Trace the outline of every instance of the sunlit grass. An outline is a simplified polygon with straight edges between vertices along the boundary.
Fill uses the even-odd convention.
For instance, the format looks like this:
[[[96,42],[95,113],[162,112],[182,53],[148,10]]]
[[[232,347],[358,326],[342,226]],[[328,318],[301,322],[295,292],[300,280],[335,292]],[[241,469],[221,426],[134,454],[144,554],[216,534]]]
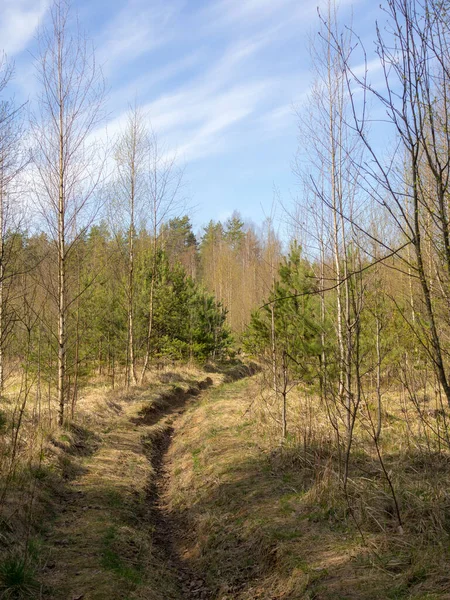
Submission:
[[[408,432],[404,422],[404,402],[394,393],[385,398],[385,409],[392,417],[384,420],[381,442],[383,456],[397,494],[403,520],[403,530],[398,528],[391,492],[379,463],[363,406],[356,430],[347,493],[343,488],[335,442],[326,411],[315,396],[307,396],[304,389],[290,395],[288,409],[289,438],[281,444],[280,426],[273,417],[277,408],[275,397],[262,400],[258,377],[212,390],[201,404],[190,409],[180,422],[170,456],[173,476],[168,498],[173,513],[182,515],[186,523],[183,551],[200,570],[206,572],[210,587],[216,591],[218,599],[229,597],[226,590],[236,599],[269,598],[347,598],[358,599],[446,597],[449,581],[447,573],[449,526],[450,455],[433,440],[430,453],[420,424],[412,412]]]

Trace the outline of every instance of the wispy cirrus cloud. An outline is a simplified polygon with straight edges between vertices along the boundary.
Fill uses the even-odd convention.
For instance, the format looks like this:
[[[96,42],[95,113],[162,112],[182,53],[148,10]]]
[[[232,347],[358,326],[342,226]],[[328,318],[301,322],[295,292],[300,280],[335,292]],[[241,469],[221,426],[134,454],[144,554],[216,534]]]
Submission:
[[[212,94],[206,99],[194,96],[189,99],[188,112],[190,119],[185,124],[183,115],[179,112],[179,119],[172,123],[171,131],[167,133],[175,138],[180,137],[178,148],[178,154],[187,161],[193,160],[219,153],[230,147],[229,140],[226,135],[257,111],[259,105],[272,84],[268,79],[256,83],[238,85],[229,90]],[[179,126],[185,126],[181,136],[176,135]],[[159,120],[158,115],[155,120],[157,129]]]
[[[257,53],[261,46],[260,40],[256,38],[246,40],[233,44],[196,76],[175,88],[159,95],[149,102],[143,103],[142,109],[153,129],[166,139],[171,147],[177,147],[179,156],[187,161],[199,159],[203,156],[214,154],[225,150],[229,144],[228,132],[256,114],[278,86],[277,77],[253,76],[249,78],[245,77],[246,65]],[[125,121],[125,110],[109,126],[109,132],[118,132]],[[131,82],[127,88],[134,89]]]
[[[175,153],[190,166],[191,173],[197,172],[200,183],[197,195],[234,195],[231,179],[239,176],[246,187],[246,199],[253,194],[259,206],[262,190],[266,188],[271,202],[273,182],[271,173],[290,169],[292,146],[296,144],[296,117],[292,107],[302,103],[311,82],[307,52],[308,34],[317,22],[317,4],[324,6],[324,0],[155,0],[73,0],[75,12],[79,11],[81,28],[88,30],[96,48],[97,62],[102,64],[110,90],[108,128],[94,133],[110,148],[125,124],[128,106],[137,103],[169,153]],[[50,0],[0,0],[10,10],[7,27],[3,14],[0,33],[12,52],[19,52],[27,46]],[[31,81],[25,65],[20,74],[18,83],[32,98],[34,90],[28,90]],[[368,4],[369,0],[340,0],[340,6]],[[258,182],[252,179],[256,173]]]
[[[299,6],[304,11],[311,4],[295,0],[279,0],[276,2],[272,0],[246,0],[246,3],[241,0],[218,0],[207,7],[203,16],[212,26],[219,27],[225,27],[239,23],[250,28],[254,27],[264,21],[271,20],[276,16],[285,13],[289,11],[292,16],[297,14]]]
[[[110,103],[113,109],[123,109],[124,106],[136,101],[139,104],[145,102],[149,95],[154,94],[155,88],[161,89],[169,85],[174,80],[181,75],[194,68],[203,60],[200,52],[194,50],[194,52],[168,63],[154,69],[149,73],[141,74],[123,85],[112,90],[110,97]]]
[[[2,0],[1,5],[0,34],[0,38],[1,50],[10,58],[27,48],[35,33],[37,28],[49,5],[49,0]]]
[[[226,88],[216,88],[213,84],[195,85],[180,89],[177,93],[163,96],[154,101],[143,105],[142,110],[148,121],[148,125],[167,142],[168,146],[174,149],[180,158],[186,161],[196,160],[204,156],[218,153],[225,150],[227,146],[225,135],[231,129],[253,114],[274,83],[268,79],[263,79],[257,82],[239,84]],[[108,125],[109,135],[113,137],[119,134],[126,122],[126,110]]]
[[[108,23],[99,37],[99,61],[104,64],[107,71],[124,65],[150,52],[161,45],[169,43],[168,29],[171,22],[178,14],[184,4],[183,0],[173,0],[169,1],[157,0],[150,2],[143,0],[128,0],[121,9]]]

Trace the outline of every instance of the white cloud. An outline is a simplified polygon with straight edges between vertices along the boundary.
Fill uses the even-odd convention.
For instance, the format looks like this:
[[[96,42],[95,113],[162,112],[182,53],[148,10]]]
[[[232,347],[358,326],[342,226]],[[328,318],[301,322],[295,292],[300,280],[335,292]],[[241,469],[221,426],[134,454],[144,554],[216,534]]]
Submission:
[[[235,124],[247,118],[255,112],[274,83],[270,80],[262,80],[258,82],[233,86],[229,89],[216,90],[207,84],[183,89],[171,96],[164,96],[142,107],[143,112],[148,118],[148,123],[167,143],[169,147],[176,149],[176,154],[181,158],[188,161],[225,150],[226,146],[225,135]],[[123,128],[126,122],[126,111],[108,124],[108,136],[113,139]],[[96,135],[101,138],[105,133],[100,131]]]
[[[138,104],[145,100],[148,94],[151,93],[155,86],[166,83],[171,79],[182,74],[188,70],[196,66],[202,59],[200,51],[195,51],[179,59],[143,74],[139,76],[123,86],[114,90],[110,96],[110,105],[119,109],[135,100]]]
[[[310,5],[309,0],[247,0],[244,2],[241,0],[218,0],[205,10],[204,19],[214,27],[222,27],[231,25],[237,22],[251,26],[258,22],[270,19],[276,14],[291,7],[294,13],[298,11],[293,8],[301,6],[303,10]]]
[[[113,103],[123,112],[108,124],[109,135],[119,132],[124,124],[127,104],[136,97],[153,128],[170,147],[178,149],[177,154],[188,161],[225,151],[236,142],[236,127],[255,138],[265,138],[275,136],[286,129],[292,121],[291,95],[280,98],[287,88],[297,95],[298,82],[287,81],[293,77],[272,66],[267,68],[265,49],[285,38],[287,30],[292,35],[298,26],[291,20],[314,13],[308,0],[218,0],[208,3],[205,8],[189,13],[183,31],[179,18],[184,0],[155,0],[150,7],[141,0],[128,0],[125,8],[108,24],[100,50],[102,57],[108,57],[110,66],[119,63],[130,63],[144,55],[149,65],[156,65],[114,91]],[[153,85],[164,82],[165,91],[148,101]],[[166,63],[161,62],[161,44],[167,45],[167,55],[178,57]],[[183,81],[174,89],[168,81],[175,76]],[[237,34],[235,25],[244,24],[247,32],[243,35]],[[220,42],[216,34],[218,27],[223,27],[225,36]],[[127,17],[131,10],[135,18]],[[195,31],[197,38],[191,37]]]
[[[225,135],[235,124],[249,116],[254,110],[266,86],[262,84],[261,86],[251,87],[246,89],[238,88],[222,97],[215,97],[209,112],[200,128],[189,133],[189,139],[178,148],[178,154],[186,160],[193,160],[205,156],[224,151],[226,147]]]
[[[353,75],[361,79],[365,74],[367,70],[368,77],[376,72],[381,71],[382,67],[382,63],[378,57],[377,57],[365,63],[361,63],[351,68]]]
[[[258,127],[263,130],[268,134],[272,135],[276,135],[283,131],[287,130],[289,127],[291,130],[296,121],[295,111],[292,103],[290,104],[283,104],[268,111],[258,118]],[[298,98],[296,104],[302,102]]]
[[[210,65],[205,72],[171,92],[167,92],[142,106],[143,113],[147,115],[152,128],[167,141],[169,146],[178,149],[176,153],[187,161],[224,150],[226,146],[225,134],[237,123],[253,115],[265,100],[271,89],[277,89],[276,81],[271,77],[259,78],[254,77],[249,81],[243,80],[239,73],[245,62],[257,52],[261,42],[255,38],[230,46],[216,62]],[[126,110],[108,124],[108,133],[113,136],[120,131],[126,119]],[[126,89],[138,89],[137,81],[127,85]]]
[[[8,57],[12,57],[25,49],[31,40],[49,4],[49,0],[1,0],[1,7],[0,36],[0,49],[4,51]]]
[[[136,59],[161,45],[170,41],[167,31],[167,27],[180,11],[183,4],[181,0],[166,2],[162,0],[156,0],[150,3],[143,0],[128,0],[125,6],[106,26],[100,38],[98,54],[100,62],[105,65],[106,70],[111,70],[118,66]]]

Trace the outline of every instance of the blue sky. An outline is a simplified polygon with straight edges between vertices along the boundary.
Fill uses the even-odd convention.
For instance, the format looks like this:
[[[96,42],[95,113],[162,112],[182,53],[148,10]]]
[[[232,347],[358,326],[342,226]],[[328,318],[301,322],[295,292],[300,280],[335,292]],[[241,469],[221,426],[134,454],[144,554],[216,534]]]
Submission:
[[[180,164],[185,165],[185,181],[190,204],[196,207],[192,219],[196,228],[210,220],[225,219],[237,208],[246,219],[259,223],[270,213],[274,195],[274,187],[278,189],[285,203],[298,192],[291,167],[297,144],[297,120],[294,107],[300,108],[306,97],[311,80],[308,41],[318,28],[317,0],[74,0],[73,7],[78,13],[81,26],[95,44],[98,61],[102,64],[109,91],[107,102],[109,129],[113,133],[119,130],[128,106],[136,100],[142,105],[159,137],[169,148],[176,149]],[[35,87],[31,54],[38,24],[48,13],[49,0],[1,0],[0,43],[16,65],[14,88],[18,99],[33,98]],[[341,22],[349,21],[352,12],[355,29],[365,34],[373,23],[375,6],[368,0],[341,1]]]

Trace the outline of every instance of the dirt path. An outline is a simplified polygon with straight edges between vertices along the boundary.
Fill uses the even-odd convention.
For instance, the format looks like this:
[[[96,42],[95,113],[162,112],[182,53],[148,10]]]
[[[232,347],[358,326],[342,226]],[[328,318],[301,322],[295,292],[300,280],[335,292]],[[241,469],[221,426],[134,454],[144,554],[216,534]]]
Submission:
[[[151,522],[154,528],[152,536],[152,542],[165,563],[167,571],[175,579],[180,597],[186,600],[205,600],[213,598],[201,575],[193,570],[187,561],[179,554],[177,541],[181,533],[178,526],[174,521],[166,503],[165,498],[170,476],[167,469],[166,459],[175,431],[174,427],[177,420],[191,403],[195,401],[201,392],[213,385],[213,380],[209,377],[199,383],[198,388],[193,387],[172,397],[168,405],[158,410],[150,410],[141,416],[141,424],[153,425],[153,429],[149,432],[144,440],[147,450],[147,455],[153,470],[153,476],[150,483],[147,496]]]
[[[149,504],[151,512],[151,520],[154,525],[153,542],[158,549],[161,555],[165,558],[168,570],[175,574],[179,587],[179,591],[183,599],[190,600],[206,600],[213,597],[201,574],[193,570],[188,561],[184,559],[179,552],[179,540],[181,533],[177,524],[173,519],[165,499],[170,477],[167,470],[166,457],[172,441],[174,429],[171,425],[185,410],[181,409],[172,414],[167,423],[167,427],[161,431],[161,435],[152,441],[156,450],[151,459],[156,476],[149,490]]]
[[[209,376],[201,382],[182,387],[174,386],[171,390],[152,399],[143,391],[137,400],[114,404],[115,418],[101,424],[98,431],[83,430],[85,439],[73,439],[71,448],[75,450],[62,455],[67,473],[67,483],[59,492],[59,513],[47,535],[46,545],[49,550],[44,572],[45,598],[57,600],[112,600],[121,598],[155,600],[203,600],[212,598],[203,580],[177,552],[177,530],[163,501],[168,477],[165,467],[165,457],[172,440],[174,422],[197,397],[204,390],[213,385],[213,380]]]

